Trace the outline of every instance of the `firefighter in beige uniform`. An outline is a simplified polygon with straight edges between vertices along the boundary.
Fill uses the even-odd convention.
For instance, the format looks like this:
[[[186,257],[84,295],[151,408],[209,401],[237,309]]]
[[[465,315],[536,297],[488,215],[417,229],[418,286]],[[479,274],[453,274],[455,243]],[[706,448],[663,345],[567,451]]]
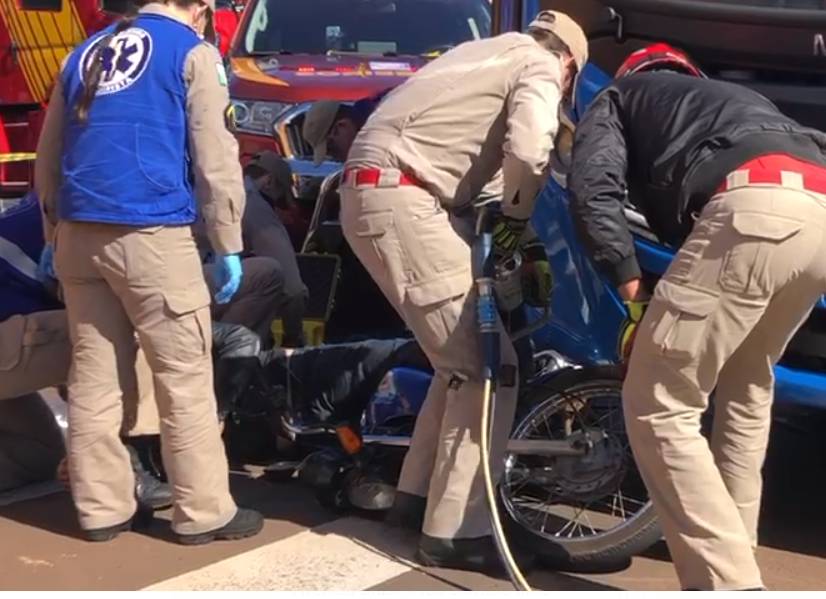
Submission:
[[[116,373],[135,364],[135,331],[152,370],[163,439],[164,462],[172,484],[175,502],[171,526],[181,542],[191,544],[255,534],[263,524],[259,513],[237,508],[229,492],[227,460],[220,437],[212,381],[209,296],[190,228],[199,210],[206,220],[222,270],[216,302],[228,302],[240,283],[241,219],[244,195],[236,143],[223,124],[228,99],[220,55],[198,35],[214,5],[194,0],[174,0],[145,5],[136,17],[127,19],[85,42],[67,58],[51,99],[38,149],[36,184],[48,222],[47,242],[54,242],[56,271],[63,288],[73,348],[73,361],[69,379],[69,456],[72,493],[86,538],[106,541],[132,525],[136,506],[129,457],[119,438],[122,416],[122,384]],[[41,261],[46,271],[52,256],[48,244]]]
[[[747,88],[707,78],[685,57],[672,49],[646,58],[646,52],[630,56],[623,75],[599,94],[577,126],[569,186],[573,216],[596,265],[616,286],[632,312],[648,299],[623,209],[627,200],[640,210],[661,242],[680,248],[656,288],[638,328],[623,390],[623,405],[630,444],[657,513],[683,589],[744,590],[764,587],[755,555],[762,485],[761,472],[769,435],[774,382],[773,366],[826,287],[826,135],[785,117],[768,99]],[[710,441],[701,435],[701,419],[713,390],[715,411]]]
[[[545,10],[530,26],[529,35],[514,33],[463,44],[426,66],[385,98],[361,130],[348,155],[342,188],[341,217],[344,233],[353,250],[410,327],[435,368],[435,376],[420,415],[399,484],[400,492],[428,498],[418,556],[426,564],[485,570],[496,562],[483,492],[478,441],[482,387],[482,365],[476,330],[470,252],[472,227],[456,213],[468,207],[501,167],[504,175],[503,216],[497,227],[498,250],[513,251],[531,214],[535,196],[543,184],[557,126],[559,105],[587,57],[587,43],[581,29],[566,15]],[[498,390],[494,454],[501,457],[513,417],[516,397],[516,357],[511,343],[502,344],[503,365],[511,366],[512,379]],[[419,473],[433,471],[425,489]]]

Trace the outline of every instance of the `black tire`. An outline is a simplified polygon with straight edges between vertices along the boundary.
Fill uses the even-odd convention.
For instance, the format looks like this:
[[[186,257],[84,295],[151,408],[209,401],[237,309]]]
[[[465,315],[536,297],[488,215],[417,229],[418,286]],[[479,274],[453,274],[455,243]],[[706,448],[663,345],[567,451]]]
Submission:
[[[542,563],[554,569],[576,572],[603,572],[614,571],[627,567],[632,557],[647,549],[661,538],[661,532],[651,503],[646,494],[637,512],[632,516],[615,527],[597,531],[593,534],[570,538],[549,534],[526,525],[512,514],[513,504],[508,502],[503,484],[499,491],[500,512],[509,538],[534,553]],[[531,416],[538,414],[543,407],[563,402],[579,393],[584,393],[591,389],[616,391],[617,401],[621,402],[622,375],[618,368],[611,366],[598,366],[563,371],[544,384],[533,386],[520,401],[520,407],[515,420],[514,433],[518,432]],[[632,458],[624,460],[625,468],[620,474],[620,485],[627,481],[629,472],[638,477]]]

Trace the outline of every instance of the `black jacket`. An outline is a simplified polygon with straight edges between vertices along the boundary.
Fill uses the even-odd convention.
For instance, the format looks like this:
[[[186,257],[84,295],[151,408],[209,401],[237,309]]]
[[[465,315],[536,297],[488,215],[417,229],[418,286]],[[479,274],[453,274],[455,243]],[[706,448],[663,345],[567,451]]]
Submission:
[[[598,267],[616,285],[640,276],[631,236],[623,212],[623,202],[627,199],[646,217],[652,230],[662,242],[676,246],[683,242],[693,225],[692,213],[698,213],[731,171],[754,157],[768,153],[783,153],[826,166],[826,134],[804,127],[784,115],[766,98],[742,86],[667,72],[636,74],[617,81],[599,94],[576,128],[571,171],[568,178],[572,212],[580,235]]]

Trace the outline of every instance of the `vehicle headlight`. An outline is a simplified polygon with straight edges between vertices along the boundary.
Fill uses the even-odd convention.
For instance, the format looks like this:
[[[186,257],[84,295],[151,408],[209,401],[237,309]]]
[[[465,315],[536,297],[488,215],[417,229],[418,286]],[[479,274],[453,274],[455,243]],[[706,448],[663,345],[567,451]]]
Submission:
[[[243,132],[271,135],[273,131],[272,126],[276,119],[294,105],[285,103],[260,101],[252,101],[233,99],[231,103],[233,112],[232,119],[235,130]]]

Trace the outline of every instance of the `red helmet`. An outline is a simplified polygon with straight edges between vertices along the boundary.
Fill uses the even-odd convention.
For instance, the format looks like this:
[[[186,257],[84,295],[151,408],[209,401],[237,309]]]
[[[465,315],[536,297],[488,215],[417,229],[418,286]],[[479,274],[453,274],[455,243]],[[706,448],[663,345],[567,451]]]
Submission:
[[[617,71],[615,77],[618,78],[642,72],[660,70],[671,70],[697,77],[706,78],[706,76],[694,62],[683,52],[665,43],[657,43],[631,53],[620,66]]]

